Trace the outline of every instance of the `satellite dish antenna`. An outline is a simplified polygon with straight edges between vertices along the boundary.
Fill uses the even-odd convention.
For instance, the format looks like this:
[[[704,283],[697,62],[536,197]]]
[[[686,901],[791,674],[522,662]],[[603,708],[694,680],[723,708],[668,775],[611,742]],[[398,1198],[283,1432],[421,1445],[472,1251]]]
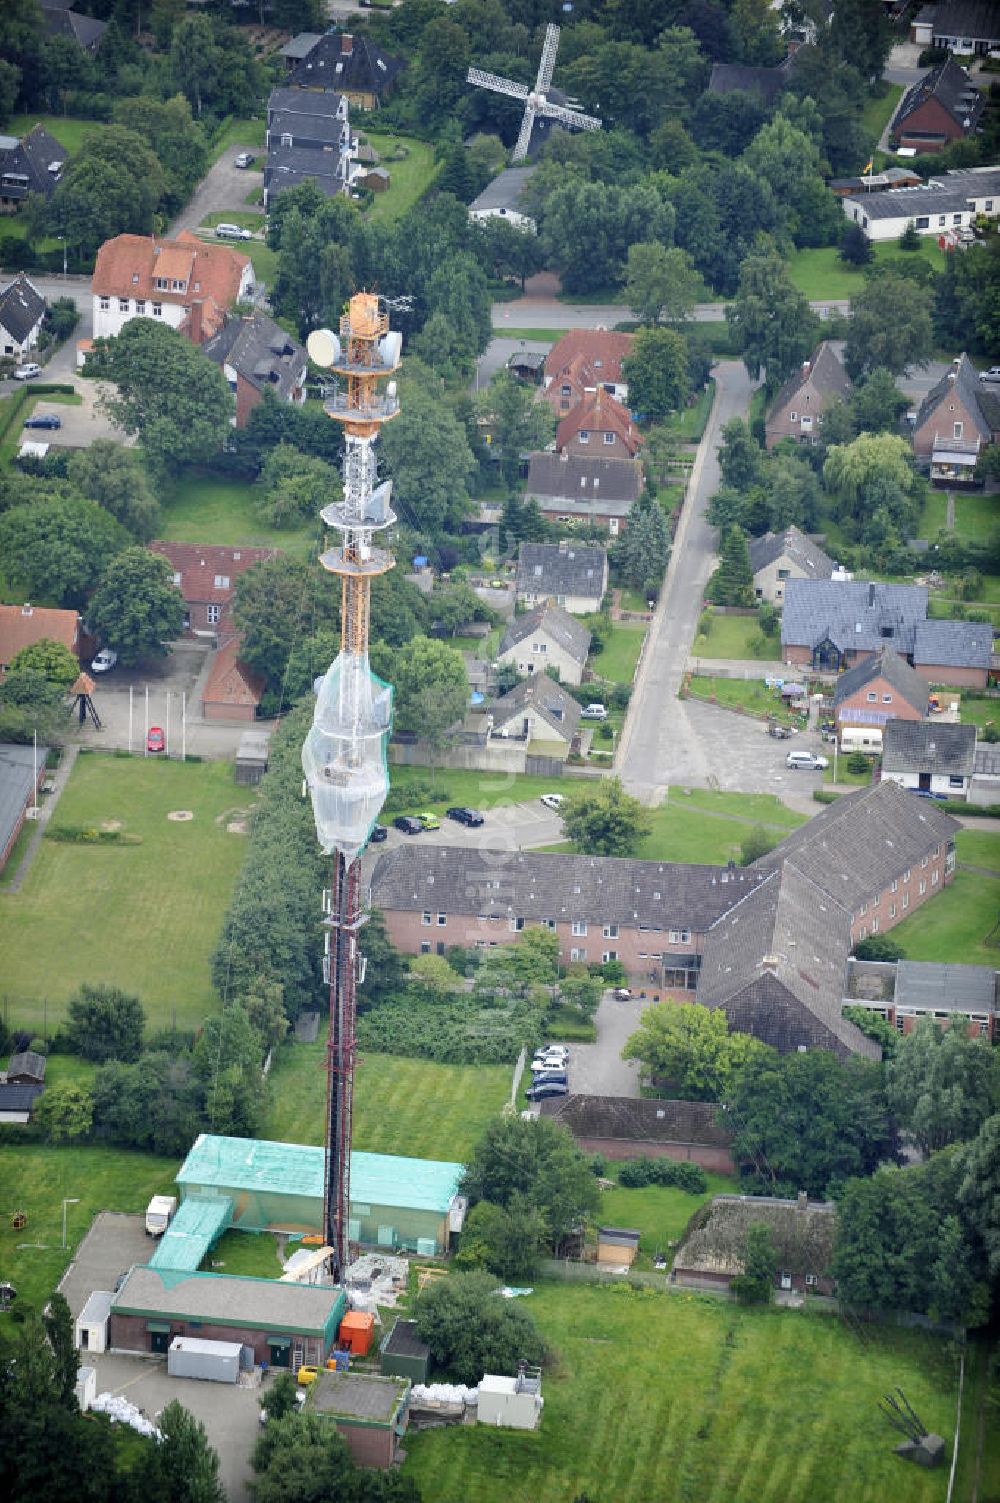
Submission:
[[[322,368],[330,368],[340,357],[341,347],[339,338],[328,327],[311,331],[307,339],[307,351],[312,362]]]

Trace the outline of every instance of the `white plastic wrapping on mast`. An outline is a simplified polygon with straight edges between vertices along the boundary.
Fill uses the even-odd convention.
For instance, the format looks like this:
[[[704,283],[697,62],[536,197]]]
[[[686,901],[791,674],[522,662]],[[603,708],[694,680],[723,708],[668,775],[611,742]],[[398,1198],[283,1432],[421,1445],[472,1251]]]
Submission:
[[[339,850],[350,862],[365,845],[388,792],[387,744],[391,725],[392,688],[371,672],[367,656],[340,652],[324,677],[318,691],[313,723],[303,745],[302,763],[310,793],[320,849],[329,854]]]

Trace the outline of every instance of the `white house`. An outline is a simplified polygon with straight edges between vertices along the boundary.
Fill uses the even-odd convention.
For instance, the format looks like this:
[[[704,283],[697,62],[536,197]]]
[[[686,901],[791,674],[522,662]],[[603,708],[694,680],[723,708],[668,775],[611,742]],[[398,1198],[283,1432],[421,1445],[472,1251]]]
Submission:
[[[521,675],[544,673],[549,668],[556,669],[562,683],[580,684],[592,636],[588,629],[561,607],[550,601],[537,609],[515,619],[507,628],[501,640],[498,658],[499,662],[512,662]]]
[[[976,758],[976,725],[892,719],[883,728],[882,779],[895,781],[905,788],[923,793],[954,799],[968,799]]]
[[[468,210],[470,218],[483,221],[493,218],[503,218],[516,227],[534,232],[537,223],[519,207],[523,190],[535,169],[534,165],[504,169],[471,203]]]
[[[47,307],[46,301],[22,271],[0,294],[0,354],[22,360],[37,345]]]
[[[608,560],[606,551],[600,547],[562,541],[557,544],[521,542],[519,549],[516,582],[516,593],[518,602],[530,608],[552,599],[572,615],[584,615],[599,611],[608,586]]]
[[[254,275],[250,258],[226,245],[203,241],[185,229],[175,240],[125,234],[105,242],[98,251],[92,281],[94,338],[116,336],[128,321],[137,317],[153,318],[183,332],[193,343],[200,345],[222,328],[226,314],[236,303],[252,298]]]
[[[996,219],[1000,214],[1000,167],[985,167],[947,172],[920,186],[851,194],[842,199],[845,216],[860,227],[871,242],[897,240],[911,221],[919,234],[954,239],[970,229],[978,215]]]

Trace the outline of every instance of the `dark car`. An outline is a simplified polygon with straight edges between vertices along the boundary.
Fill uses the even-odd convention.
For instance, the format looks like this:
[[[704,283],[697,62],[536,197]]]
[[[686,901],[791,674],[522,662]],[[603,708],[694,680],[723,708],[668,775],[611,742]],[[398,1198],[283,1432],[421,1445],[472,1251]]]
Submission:
[[[395,828],[408,835],[414,835],[423,832],[424,826],[420,819],[410,815],[402,815],[395,818],[394,823]]]
[[[546,1082],[533,1085],[526,1090],[525,1095],[529,1101],[538,1101],[569,1095],[569,1089],[567,1084],[555,1082]]]
[[[24,428],[32,429],[57,430],[61,428],[61,419],[53,414],[45,414],[29,417],[23,424]]]
[[[470,827],[478,827],[484,825],[484,816],[476,810],[462,806],[447,808],[447,817],[463,825]]]
[[[386,826],[379,824],[375,824],[372,829],[369,838],[369,843],[382,843],[386,841],[388,834],[388,830]]]
[[[568,1085],[568,1077],[565,1070],[553,1070],[533,1071],[532,1084],[535,1086],[552,1083]]]

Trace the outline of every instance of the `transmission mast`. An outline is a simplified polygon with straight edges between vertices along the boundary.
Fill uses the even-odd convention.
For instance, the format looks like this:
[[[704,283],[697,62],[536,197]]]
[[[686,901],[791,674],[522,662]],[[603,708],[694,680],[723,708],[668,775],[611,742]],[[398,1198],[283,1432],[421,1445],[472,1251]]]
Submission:
[[[373,294],[353,295],[336,333],[326,328],[311,333],[306,344],[313,363],[332,372],[337,383],[324,409],[344,429],[343,499],[322,509],[322,520],[340,539],[319,557],[323,568],[342,580],[342,648],[320,683],[312,726],[303,745],[302,760],[320,847],[334,858],[329,907],[325,919],[329,1001],[327,1113],[325,1143],[324,1236],[332,1252],[329,1271],[340,1282],[349,1260],[350,1170],[357,986],[365,973],[357,938],[364,919],[361,909],[361,855],[388,792],[387,746],[391,722],[392,688],[372,673],[368,660],[371,580],[394,567],[392,553],[372,540],[396,521],[390,506],[391,482],[376,483],[375,445],[382,424],[399,412],[395,381],[380,385],[398,369],[402,336],[390,330],[386,306]]]

